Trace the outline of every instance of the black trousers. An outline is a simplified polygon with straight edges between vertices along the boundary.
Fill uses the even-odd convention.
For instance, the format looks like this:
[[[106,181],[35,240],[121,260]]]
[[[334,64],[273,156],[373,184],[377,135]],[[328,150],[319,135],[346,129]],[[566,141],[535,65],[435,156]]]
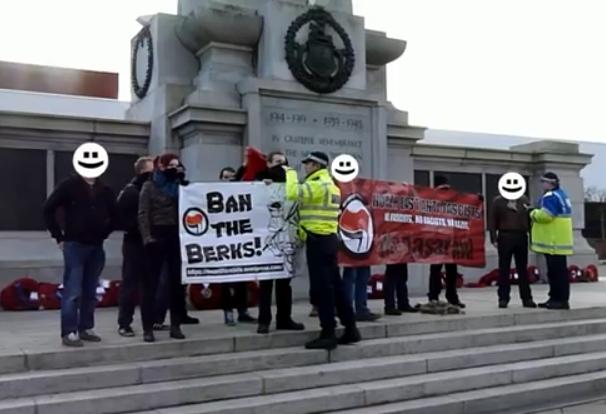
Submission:
[[[236,282],[234,283],[225,283],[221,284],[221,300],[223,311],[231,311],[235,308],[241,313],[247,310],[247,282]],[[233,294],[231,293],[233,288]]]
[[[510,298],[510,269],[512,256],[514,258],[518,279],[519,290],[522,301],[532,301],[532,296],[528,276],[527,266],[528,264],[528,237],[526,232],[499,232],[498,239],[499,273],[499,283],[498,294],[499,300],[509,302]]]
[[[276,316],[277,324],[286,323],[291,320],[292,306],[292,297],[291,278],[287,278],[283,279],[275,279],[276,291],[276,300],[277,314]],[[264,280],[260,282],[259,311],[259,324],[270,324],[272,319],[271,307],[272,299],[272,295],[274,280]]]
[[[445,266],[446,272],[446,300],[450,303],[454,304],[459,303],[456,284],[458,272],[456,264],[431,264],[430,268],[429,295],[428,293],[429,300],[438,300],[442,289],[442,283],[441,276],[442,266]]]
[[[570,296],[570,285],[567,266],[567,257],[563,255],[550,255],[546,254],[547,268],[547,272],[550,288],[549,296],[551,301],[562,303],[568,303]]]
[[[142,283],[146,273],[145,269],[146,257],[144,247],[140,240],[135,240],[124,238],[122,246],[123,261],[122,268],[122,280],[120,290],[119,305],[118,326],[121,328],[129,327],[133,322],[133,318],[137,295],[141,301]]]
[[[408,305],[409,305],[408,291],[407,287],[408,273],[408,268],[406,263],[400,264],[391,264],[386,266],[384,281],[384,296],[385,310],[402,309]]]
[[[158,283],[156,296],[155,307],[155,323],[164,324],[168,310],[170,298],[169,297],[169,281],[167,269],[166,264],[162,270],[160,278]]]
[[[317,307],[323,336],[335,336],[335,306],[341,323],[347,329],[355,328],[356,325],[351,300],[346,296],[337,261],[338,240],[336,235],[318,235],[309,232],[306,244],[306,253],[310,285],[310,294]]]
[[[157,317],[157,309],[155,305],[161,273],[164,266],[166,264],[169,303],[171,326],[179,326],[181,323],[185,306],[185,299],[183,287],[181,280],[181,270],[180,247],[178,232],[174,231],[169,234],[164,233],[160,236],[154,235],[156,242],[148,245],[145,247],[147,259],[147,277],[144,283],[142,303],[143,327],[144,331],[152,331],[153,325],[156,321]]]

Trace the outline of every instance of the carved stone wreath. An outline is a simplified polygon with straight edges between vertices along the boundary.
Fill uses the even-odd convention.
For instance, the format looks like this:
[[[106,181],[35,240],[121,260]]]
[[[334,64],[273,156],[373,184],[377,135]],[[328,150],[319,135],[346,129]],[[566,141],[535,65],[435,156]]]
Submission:
[[[355,56],[352,43],[347,33],[331,14],[321,7],[316,6],[299,16],[291,23],[285,38],[286,61],[292,74],[299,82],[312,91],[325,94],[339,90],[349,79],[353,71],[355,60]],[[344,49],[337,49],[332,42],[332,37],[326,34],[324,27],[330,26],[338,35],[344,45]],[[306,24],[310,24],[309,38],[303,46],[296,41],[297,34]]]
[[[131,59],[131,82],[133,90],[136,96],[141,99],[145,97],[151,84],[154,57],[153,52],[153,47],[152,38],[149,26],[145,26],[139,33],[136,38],[133,47]],[[137,56],[139,48],[145,46],[146,42],[148,44],[147,65],[145,76],[142,86],[139,82],[137,75]]]

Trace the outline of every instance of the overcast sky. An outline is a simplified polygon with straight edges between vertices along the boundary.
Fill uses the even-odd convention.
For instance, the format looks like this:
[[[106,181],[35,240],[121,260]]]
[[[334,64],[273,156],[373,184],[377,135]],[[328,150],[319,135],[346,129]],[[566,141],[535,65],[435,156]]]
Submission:
[[[400,108],[409,111],[411,123],[432,128],[606,142],[606,23],[606,2],[599,0],[353,0],[356,14],[365,16],[367,28],[386,31],[389,36],[408,40],[408,48],[403,57],[389,67],[389,98]],[[135,17],[159,12],[176,13],[177,0],[1,0],[0,8],[0,60],[121,72],[120,98],[129,99],[129,39],[140,29]]]

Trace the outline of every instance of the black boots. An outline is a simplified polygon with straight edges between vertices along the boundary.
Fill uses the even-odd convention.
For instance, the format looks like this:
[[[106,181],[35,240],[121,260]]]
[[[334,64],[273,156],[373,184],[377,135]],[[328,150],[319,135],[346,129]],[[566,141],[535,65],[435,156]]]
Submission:
[[[316,339],[305,344],[305,349],[317,349],[334,350],[339,345],[347,345],[356,343],[361,341],[361,336],[359,330],[355,327],[346,328],[344,333],[338,340],[333,332],[324,332]]]
[[[150,343],[155,342],[155,337],[153,331],[148,331],[143,333],[143,338],[144,342],[146,342]]]
[[[404,305],[399,307],[398,310],[404,313],[418,313],[419,311],[420,310],[416,307],[414,307],[407,303],[407,304]]]
[[[359,342],[362,340],[359,330],[355,327],[352,328],[346,328],[346,329],[343,335],[339,338],[338,343],[340,345],[347,345]]]
[[[170,331],[170,338],[182,340],[183,339],[185,339],[185,335],[182,332],[179,326],[171,326]]]
[[[276,325],[276,329],[279,330],[302,331],[305,330],[305,326],[301,323],[297,323],[291,319],[287,321],[277,322]]]
[[[338,346],[338,341],[333,332],[332,334],[321,334],[320,337],[305,344],[305,349],[323,349],[328,351],[333,350]]]
[[[198,318],[192,317],[188,315],[185,315],[183,319],[182,324],[188,325],[192,325],[199,324],[200,322]]]
[[[526,308],[537,308],[537,305],[532,299],[530,300],[523,301],[523,307]]]

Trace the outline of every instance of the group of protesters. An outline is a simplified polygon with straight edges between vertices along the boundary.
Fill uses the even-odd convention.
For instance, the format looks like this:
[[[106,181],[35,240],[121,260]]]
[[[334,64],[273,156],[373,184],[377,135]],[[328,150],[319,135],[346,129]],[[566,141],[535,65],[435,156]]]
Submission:
[[[167,330],[172,339],[184,339],[181,324],[198,324],[199,320],[188,315],[186,309],[185,288],[182,282],[178,206],[179,187],[188,185],[185,167],[176,154],[166,153],[160,156],[139,158],[134,165],[135,176],[117,196],[100,180],[75,175],[59,184],[44,204],[44,215],[47,227],[63,252],[65,267],[63,279],[64,290],[61,308],[61,339],[64,346],[81,347],[84,341],[101,342],[94,329],[97,284],[105,263],[104,241],[114,230],[124,230],[122,280],[117,332],[124,337],[136,336],[132,327],[135,304],[140,302],[144,342],[155,342],[154,331]],[[381,316],[370,311],[367,305],[367,288],[371,272],[370,266],[338,268],[336,253],[338,248],[337,230],[341,191],[328,172],[329,156],[320,152],[312,152],[303,160],[306,176],[301,182],[282,152],[272,152],[266,156],[267,165],[253,179],[268,183],[285,183],[287,198],[299,203],[299,235],[306,243],[307,263],[309,267],[311,315],[319,317],[322,330],[319,338],[305,345],[312,349],[333,349],[339,344],[352,344],[362,339],[355,323],[376,321]],[[549,268],[550,298],[542,307],[553,309],[568,309],[569,290],[561,274],[568,252],[555,252],[534,236],[535,224],[543,234],[549,233],[548,224],[556,221],[561,230],[567,227],[566,217],[570,216],[570,203],[554,173],[548,173],[543,178],[546,192],[539,209],[529,210],[526,198],[511,202],[496,199],[489,225],[492,241],[498,249],[500,270],[499,306],[504,309],[509,301],[509,265],[514,255],[519,274],[521,298],[525,307],[535,307],[527,278],[528,233],[532,222],[534,250],[545,254]],[[259,334],[269,334],[272,319],[271,304],[275,284],[277,315],[276,330],[302,331],[305,325],[292,320],[292,290],[289,279],[260,281],[258,321],[247,310],[247,287],[245,282],[225,283],[220,286],[225,325],[233,326],[239,323],[255,323]],[[410,304],[407,290],[408,268],[406,262],[386,265],[384,284],[384,315],[401,315],[406,312],[417,312],[419,308]],[[428,296],[431,303],[437,303],[443,286],[442,268],[445,267],[446,301],[458,309],[466,308],[457,295],[457,264],[431,264]],[[240,181],[246,173],[246,162],[239,168],[224,167],[219,174],[220,181]],[[446,177],[436,176],[433,181],[437,191],[450,189]],[[335,311],[345,329],[342,338],[335,337]],[[166,311],[170,309],[170,326],[164,324]]]
[[[94,331],[94,314],[98,281],[105,264],[104,240],[115,230],[125,230],[123,245],[123,282],[121,292],[119,318],[119,335],[134,336],[132,325],[135,302],[139,297],[144,341],[155,342],[154,330],[169,329],[171,339],[185,339],[180,325],[200,323],[186,314],[185,287],[181,284],[181,275],[178,209],[179,185],[187,185],[185,169],[176,154],[167,153],[153,159],[149,157],[139,158],[135,164],[136,175],[116,197],[112,190],[99,179],[75,175],[60,183],[44,204],[44,216],[47,227],[63,252],[64,259],[63,292],[61,307],[61,336],[64,346],[83,347],[83,341],[100,342],[101,338]],[[163,323],[167,309],[170,309],[170,327],[166,327]]]

